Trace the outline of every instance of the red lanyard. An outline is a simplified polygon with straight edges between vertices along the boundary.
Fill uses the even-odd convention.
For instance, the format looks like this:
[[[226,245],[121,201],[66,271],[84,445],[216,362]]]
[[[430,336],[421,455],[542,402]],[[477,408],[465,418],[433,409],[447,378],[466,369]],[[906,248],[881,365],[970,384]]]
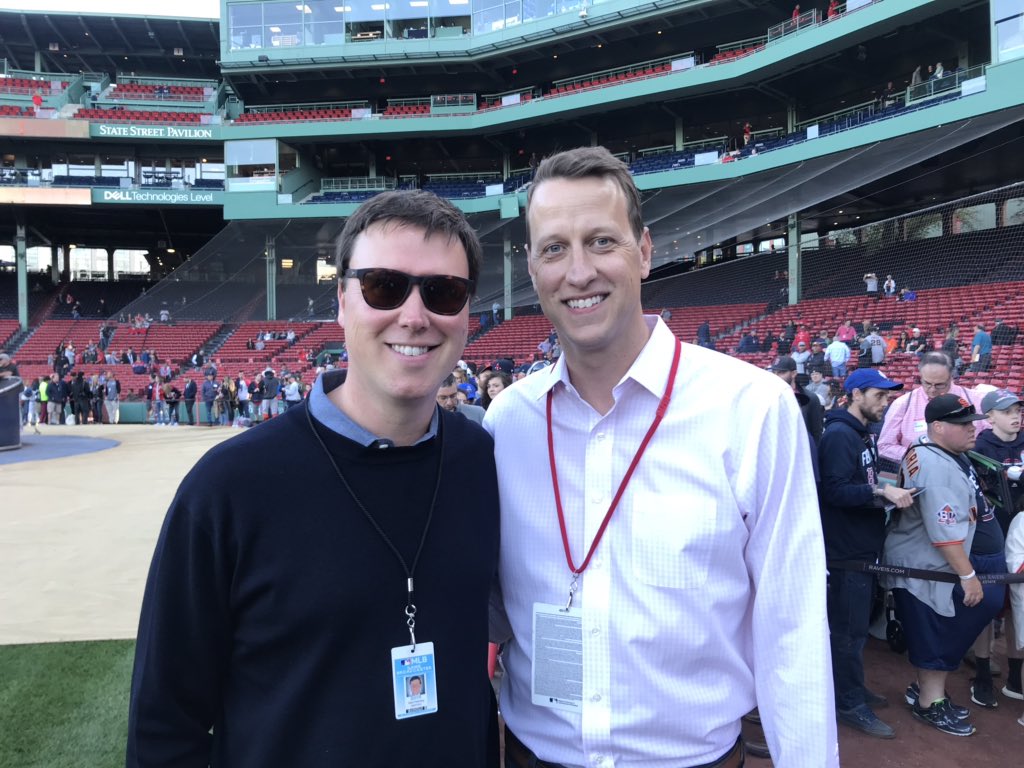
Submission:
[[[657,409],[655,418],[644,437],[623,478],[584,560],[578,568],[574,565],[568,540],[564,514],[557,475],[552,422],[552,412],[553,390],[548,392],[546,408],[548,445],[550,468],[557,512],[562,540],[568,566],[574,578],[582,573],[588,566],[591,559],[644,452],[666,413],[670,403],[681,355],[681,342],[677,341],[666,387]]]

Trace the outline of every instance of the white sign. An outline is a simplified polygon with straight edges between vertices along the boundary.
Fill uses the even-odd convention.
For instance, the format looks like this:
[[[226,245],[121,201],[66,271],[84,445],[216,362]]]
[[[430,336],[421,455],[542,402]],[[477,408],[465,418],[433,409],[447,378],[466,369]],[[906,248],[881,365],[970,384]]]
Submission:
[[[101,203],[181,204],[217,204],[215,193],[211,190],[184,190],[180,191],[170,190],[119,189],[121,190],[93,190],[93,202]]]
[[[203,139],[212,140],[214,136],[212,128],[203,126],[151,126],[104,124],[98,126],[98,133],[100,137],[169,139]]]

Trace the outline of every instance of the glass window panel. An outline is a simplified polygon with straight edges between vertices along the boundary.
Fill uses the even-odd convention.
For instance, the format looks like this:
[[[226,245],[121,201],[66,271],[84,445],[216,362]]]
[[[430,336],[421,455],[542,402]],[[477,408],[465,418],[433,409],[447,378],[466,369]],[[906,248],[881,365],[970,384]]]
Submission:
[[[992,18],[998,21],[1002,20],[1017,14],[1024,14],[1024,0],[993,0],[993,11]]]
[[[275,165],[277,154],[276,140],[272,139],[263,139],[259,140],[231,141],[225,142],[225,163],[229,166],[256,165]]]
[[[264,47],[288,47],[302,44],[302,22],[305,15],[302,9],[308,6],[298,4],[294,2],[270,2],[264,4]]]
[[[1004,62],[1024,56],[1024,13],[1021,16],[1001,22],[996,25],[996,37],[999,62]]]
[[[1003,210],[1003,226],[1014,226],[1024,224],[1024,198],[1011,198],[1005,202]]]
[[[236,50],[262,47],[262,26],[263,10],[261,4],[250,3],[229,5],[228,9],[230,50]]]
[[[954,233],[960,233],[994,229],[996,224],[996,207],[993,202],[959,209],[955,210],[953,221]]]

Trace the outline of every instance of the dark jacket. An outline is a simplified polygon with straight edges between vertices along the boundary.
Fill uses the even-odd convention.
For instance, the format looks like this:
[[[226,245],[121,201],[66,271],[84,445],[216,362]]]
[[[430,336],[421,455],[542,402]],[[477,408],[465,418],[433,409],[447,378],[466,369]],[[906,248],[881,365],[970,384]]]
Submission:
[[[978,435],[974,451],[986,457],[1002,463],[1005,467],[1020,466],[1024,461],[1024,430],[1018,433],[1016,440],[1009,442],[1004,441],[997,437],[992,429],[987,429]],[[1024,480],[1014,481],[1008,479],[1008,483],[1012,496],[1015,509],[1021,509],[1021,501],[1024,496]]]
[[[874,437],[866,426],[843,408],[828,412],[819,447],[819,464],[821,476],[819,496],[827,559],[865,559],[873,561],[881,552],[884,541],[885,516],[883,506],[875,503],[872,487],[877,484],[877,453]]]
[[[183,396],[185,400],[195,400],[197,393],[197,386],[194,381],[189,381],[186,385],[183,392]]]

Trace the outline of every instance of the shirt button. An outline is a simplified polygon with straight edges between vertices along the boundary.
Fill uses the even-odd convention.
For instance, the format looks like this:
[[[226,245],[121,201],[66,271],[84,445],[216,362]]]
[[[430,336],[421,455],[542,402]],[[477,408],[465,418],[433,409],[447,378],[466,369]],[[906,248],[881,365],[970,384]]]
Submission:
[[[599,635],[601,631],[599,627],[594,627],[591,629],[591,633],[594,637],[595,636]]]
[[[597,433],[596,437],[598,441],[604,441],[606,437],[605,433],[601,432],[602,433]]]
[[[600,694],[594,694],[590,699],[594,702],[600,702],[602,698]]]

